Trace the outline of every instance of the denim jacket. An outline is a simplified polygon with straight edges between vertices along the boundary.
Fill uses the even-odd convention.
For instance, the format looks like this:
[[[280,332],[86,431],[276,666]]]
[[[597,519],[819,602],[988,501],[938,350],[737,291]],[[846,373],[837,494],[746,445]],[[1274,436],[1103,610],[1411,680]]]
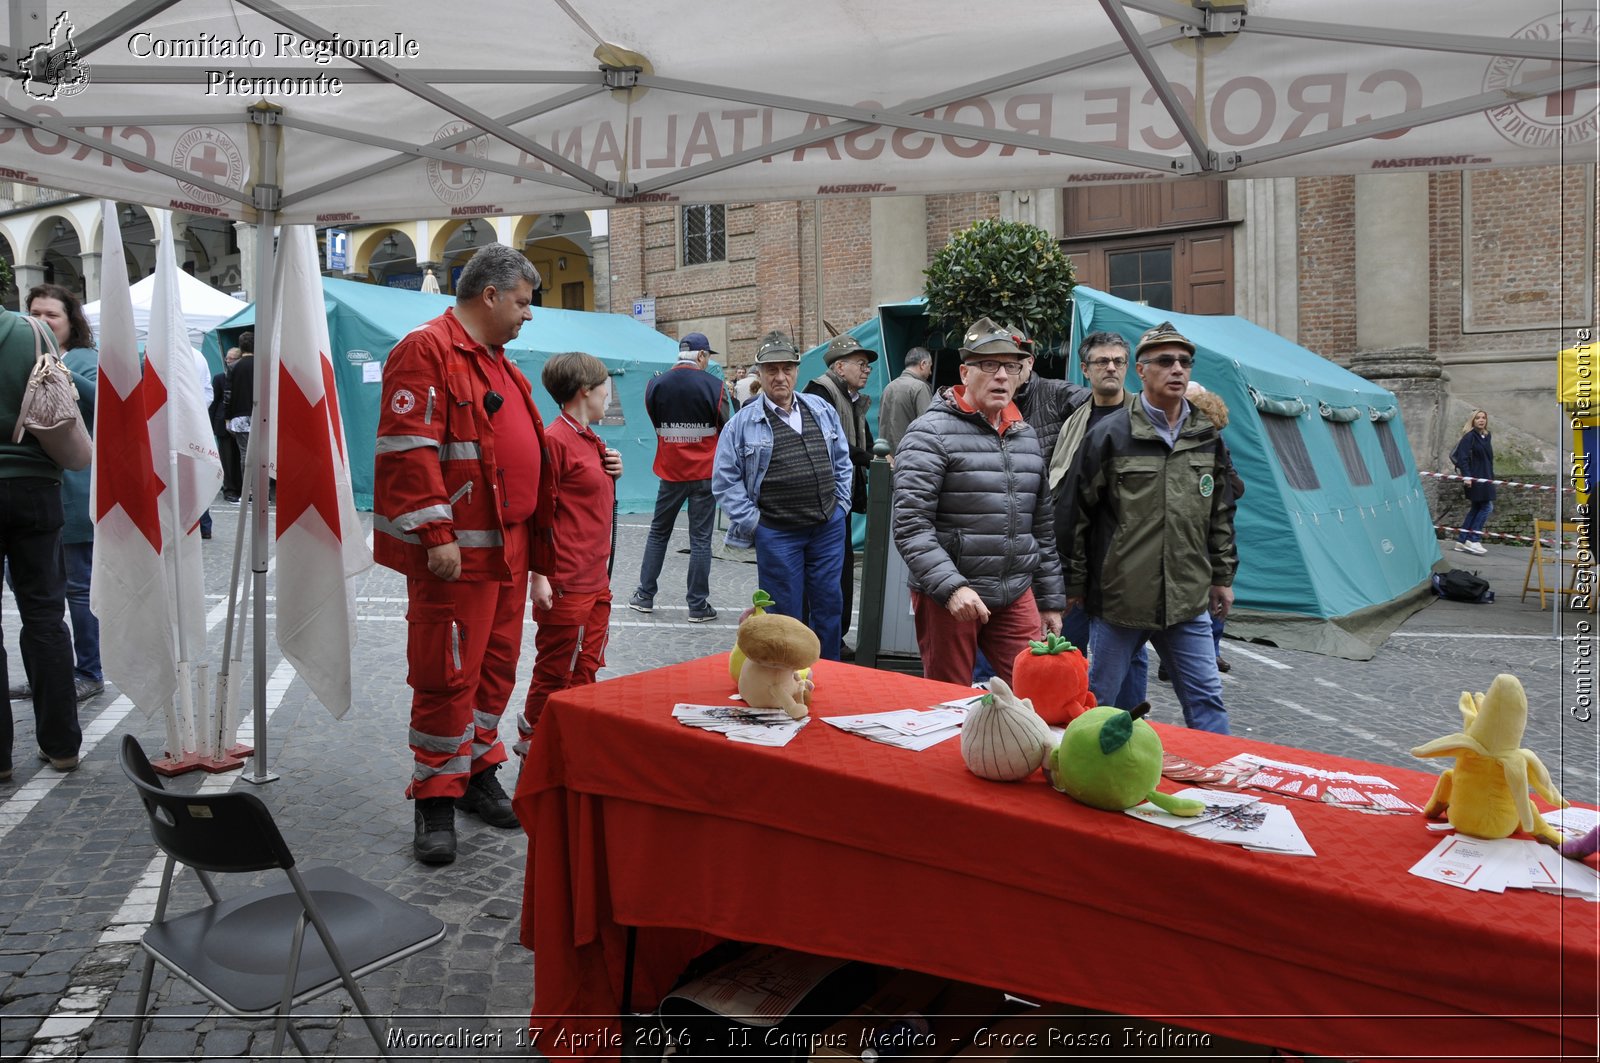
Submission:
[[[753,545],[760,514],[757,502],[773,449],[772,427],[768,421],[765,400],[759,397],[740,409],[723,429],[718,441],[712,476],[712,491],[730,523],[724,539],[728,546],[748,548]],[[853,470],[838,414],[828,400],[798,392],[795,397],[817,420],[831,457],[837,497],[841,506],[848,511],[851,501]]]

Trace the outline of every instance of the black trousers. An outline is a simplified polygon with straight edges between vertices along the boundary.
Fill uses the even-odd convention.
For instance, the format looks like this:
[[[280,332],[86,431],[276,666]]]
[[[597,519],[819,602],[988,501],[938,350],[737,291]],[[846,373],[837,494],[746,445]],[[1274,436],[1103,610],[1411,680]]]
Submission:
[[[81,744],[74,680],[73,646],[66,620],[66,573],[62,537],[63,513],[60,482],[41,478],[0,478],[0,553],[8,572],[8,582],[21,617],[20,643],[32,689],[37,742],[42,751],[55,759],[76,756]],[[4,649],[0,644],[0,741],[0,768],[12,767],[14,731],[9,693],[10,681]]]

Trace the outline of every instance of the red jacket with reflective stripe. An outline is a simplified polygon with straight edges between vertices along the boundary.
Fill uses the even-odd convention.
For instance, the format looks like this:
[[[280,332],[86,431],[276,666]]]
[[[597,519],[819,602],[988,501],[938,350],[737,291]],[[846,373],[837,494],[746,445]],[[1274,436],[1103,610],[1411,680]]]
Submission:
[[[506,561],[493,423],[484,404],[490,387],[483,365],[491,355],[471,338],[450,309],[445,314],[413,330],[393,349],[384,366],[382,397],[375,452],[374,555],[377,562],[412,577],[433,578],[427,567],[427,548],[454,541],[461,547],[461,580],[501,580],[511,578]],[[502,397],[504,402],[525,402],[539,442],[540,489],[537,510],[529,523],[531,570],[548,575],[553,564],[554,477],[549,474],[543,425],[526,378],[513,364],[507,367],[518,393]]]

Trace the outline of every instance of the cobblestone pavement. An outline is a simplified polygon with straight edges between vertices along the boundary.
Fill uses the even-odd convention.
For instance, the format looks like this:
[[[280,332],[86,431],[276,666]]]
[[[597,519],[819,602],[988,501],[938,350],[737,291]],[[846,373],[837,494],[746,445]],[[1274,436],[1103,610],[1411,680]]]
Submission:
[[[520,1056],[535,964],[517,940],[525,843],[521,835],[460,817],[461,856],[447,868],[423,868],[410,858],[411,808],[402,793],[408,767],[402,580],[376,567],[360,581],[354,705],[343,720],[333,720],[274,651],[269,658],[267,766],[279,779],[250,789],[268,803],[301,861],[339,863],[438,913],[450,927],[441,945],[363,980],[371,1003],[401,1036],[465,1031],[479,1043],[458,1049],[398,1047],[409,1058]],[[159,864],[142,813],[115,760],[124,732],[159,750],[164,729],[108,690],[79,707],[86,734],[82,767],[63,776],[36,761],[29,703],[16,704],[15,778],[0,785],[0,1051],[5,1059],[123,1058],[139,974],[134,944],[151,914]],[[1487,607],[1439,601],[1411,619],[1372,661],[1359,663],[1262,646],[1225,643],[1233,669],[1224,686],[1236,734],[1414,768],[1410,746],[1460,728],[1456,701],[1464,688],[1484,689],[1497,672],[1512,671],[1525,682],[1533,709],[1526,743],[1544,759],[1568,797],[1596,801],[1596,723],[1577,718],[1593,692],[1592,641],[1571,617],[1567,638],[1555,639],[1550,612],[1518,600],[1528,553],[1494,546],[1486,559],[1445,556],[1492,579],[1500,601]],[[617,601],[606,677],[726,650],[755,584],[755,566],[721,558],[714,564],[712,599],[720,620],[689,626],[683,598],[687,552],[670,552],[653,615],[627,609],[643,547],[646,517],[624,517],[613,587]],[[270,1045],[270,1027],[236,1021],[202,1003],[196,991],[158,972],[142,1059],[262,1058]],[[337,992],[319,1001],[305,1034],[313,1049],[357,1059],[373,1055],[369,1035]],[[207,560],[213,646],[221,641],[228,564],[238,510],[221,506]],[[234,773],[174,779],[174,788],[246,788]],[[1169,686],[1151,681],[1156,720],[1181,720]],[[18,619],[8,595],[0,618],[14,669]],[[203,896],[192,876],[182,877],[176,896],[180,905]],[[509,712],[502,728],[509,741],[516,731]],[[674,548],[687,546],[681,522]]]

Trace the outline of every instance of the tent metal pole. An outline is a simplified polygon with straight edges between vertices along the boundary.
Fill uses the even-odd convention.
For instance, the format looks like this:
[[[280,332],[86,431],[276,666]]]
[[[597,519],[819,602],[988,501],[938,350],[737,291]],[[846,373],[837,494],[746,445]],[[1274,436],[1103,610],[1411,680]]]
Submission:
[[[256,285],[255,297],[256,315],[255,399],[250,448],[255,463],[251,473],[253,504],[249,511],[252,522],[251,552],[253,632],[252,637],[253,771],[244,779],[257,785],[279,778],[267,770],[268,752],[266,697],[267,663],[266,578],[268,569],[270,476],[268,471],[273,448],[268,446],[263,431],[274,422],[271,386],[276,377],[275,268],[275,227],[281,189],[275,184],[278,165],[278,108],[252,107],[249,114],[258,140],[260,166],[254,188],[257,208]]]

